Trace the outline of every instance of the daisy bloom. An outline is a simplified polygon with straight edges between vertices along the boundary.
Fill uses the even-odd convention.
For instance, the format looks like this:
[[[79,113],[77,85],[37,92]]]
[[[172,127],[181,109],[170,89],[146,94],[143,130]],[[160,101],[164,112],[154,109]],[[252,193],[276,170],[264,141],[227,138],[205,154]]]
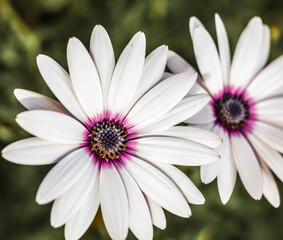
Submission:
[[[259,17],[253,17],[243,31],[236,46],[232,63],[230,59],[229,44],[226,31],[221,19],[216,13],[215,18],[218,49],[213,40],[200,21],[193,16],[190,20],[190,30],[196,59],[201,76],[199,84],[195,86],[195,91],[201,93],[207,91],[211,97],[210,102],[197,114],[184,122],[196,125],[201,128],[211,130],[221,136],[225,142],[218,149],[221,156],[220,161],[201,167],[201,178],[204,183],[211,183],[216,177],[220,196],[224,205],[228,201],[232,193],[238,173],[248,193],[255,199],[261,199],[262,193],[274,207],[280,206],[280,199],[278,189],[271,170],[282,182],[283,178],[283,159],[279,152],[283,153],[283,56],[278,58],[263,69],[268,59],[270,47],[270,34],[268,26],[264,25]],[[168,60],[168,67],[175,73],[186,71],[192,72],[192,67],[174,52],[170,52]]]
[[[103,27],[99,25],[94,28],[91,38],[89,53],[81,42],[74,37],[69,40],[67,48],[67,60],[70,75],[52,59],[43,55],[38,55],[37,62],[40,72],[48,86],[60,102],[31,91],[20,89],[15,90],[16,97],[29,111],[21,113],[16,118],[17,123],[34,137],[13,143],[5,148],[2,152],[4,158],[15,163],[33,165],[56,164],[42,181],[35,200],[41,205],[54,201],[51,212],[51,225],[56,228],[65,224],[65,238],[71,240],[80,238],[91,224],[100,206],[107,231],[112,239],[125,239],[129,228],[138,239],[153,239],[153,225],[164,230],[166,223],[163,208],[181,217],[189,217],[191,213],[188,203],[203,204],[205,199],[192,182],[179,170],[171,164],[190,166],[209,164],[219,159],[219,154],[211,148],[218,147],[222,139],[213,133],[195,128],[173,127],[178,123],[192,116],[208,103],[210,97],[206,94],[200,94],[192,97],[184,98],[195,82],[197,77],[196,73],[181,73],[160,82],[165,68],[168,51],[167,45],[156,49],[145,58],[145,35],[141,32],[136,34],[122,52],[116,65],[113,50],[109,36]]]

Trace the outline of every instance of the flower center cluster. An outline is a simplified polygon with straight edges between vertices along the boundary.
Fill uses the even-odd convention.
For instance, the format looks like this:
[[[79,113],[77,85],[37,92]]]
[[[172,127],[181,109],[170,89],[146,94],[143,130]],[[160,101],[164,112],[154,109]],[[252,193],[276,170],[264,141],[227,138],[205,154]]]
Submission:
[[[250,116],[248,103],[243,99],[242,95],[238,95],[229,93],[224,93],[221,98],[218,99],[213,102],[214,112],[215,110],[216,121],[224,127],[229,131],[237,130],[241,130]]]
[[[91,149],[95,154],[98,158],[103,159],[107,161],[118,159],[121,154],[125,151],[127,145],[128,139],[127,132],[125,128],[118,123],[112,121],[104,120],[99,122],[98,122],[91,128],[89,136],[89,144]]]

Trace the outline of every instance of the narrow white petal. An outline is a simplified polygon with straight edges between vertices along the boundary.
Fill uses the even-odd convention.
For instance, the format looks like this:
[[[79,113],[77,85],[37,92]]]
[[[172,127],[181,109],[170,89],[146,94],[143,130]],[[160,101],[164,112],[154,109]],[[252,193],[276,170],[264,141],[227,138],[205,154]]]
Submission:
[[[217,38],[218,46],[220,59],[222,70],[223,77],[223,81],[224,85],[230,84],[229,83],[230,67],[231,63],[230,54],[230,50],[228,38],[226,30],[222,20],[218,14],[215,14],[215,19]]]
[[[76,240],[82,237],[82,236],[87,230],[91,224],[97,212],[99,205],[100,201],[99,200],[99,174],[96,174],[95,178],[93,186],[92,186],[89,194],[85,200],[81,207],[77,212],[77,213],[72,216],[70,220],[66,223],[65,228],[65,239],[68,240]]]
[[[154,162],[154,161],[187,166],[199,166],[213,162],[219,159],[219,154],[213,150],[204,145],[200,144],[196,142],[181,138],[169,137],[158,137],[151,136],[138,139],[136,148],[137,150],[137,155],[150,161]]]
[[[244,137],[236,137],[231,137],[231,146],[234,159],[241,179],[245,187],[248,192],[253,198],[257,200],[261,198],[263,190],[262,177],[261,170],[257,158],[250,145]]]
[[[163,210],[161,206],[159,205],[153,200],[148,196],[146,196],[146,199],[150,210],[151,216],[152,221],[153,225],[160,229],[164,230],[166,227],[166,218]]]
[[[133,102],[135,102],[146,92],[151,88],[162,78],[166,64],[167,55],[168,51],[168,46],[163,45],[157,48],[148,55],[145,60],[145,64],[144,65],[142,74],[135,95],[132,97],[134,98]]]
[[[67,144],[60,144],[47,141],[34,137],[35,138],[30,138],[18,141],[11,144],[6,147],[2,150],[2,157],[11,162],[19,164],[32,165],[42,165],[55,163],[65,155],[72,151],[78,147],[77,145]]]
[[[280,205],[280,196],[278,188],[275,180],[271,172],[264,162],[261,162],[261,166],[263,178],[263,193],[267,200],[276,208],[278,208]]]
[[[208,103],[199,111],[194,115],[183,122],[185,122],[191,124],[205,124],[209,123],[214,122],[215,119],[213,111],[211,105]],[[208,99],[209,102],[210,98],[210,96]]]
[[[176,125],[188,118],[189,118],[195,114],[198,114],[205,105],[209,102],[210,98],[207,94],[196,94],[198,95],[193,95],[185,98],[179,102],[176,106],[165,114],[155,123],[140,131],[140,134],[148,132],[152,133],[153,132],[160,132],[168,129],[175,125]]]
[[[276,59],[272,62],[257,75],[248,87],[247,89],[249,94],[249,96],[251,96],[253,100],[258,101],[265,98],[272,96],[272,95],[281,94],[283,93],[282,86],[283,88],[283,67],[282,69],[283,63],[283,56],[280,56],[280,57]]]
[[[107,104],[109,87],[110,85],[112,75],[115,65],[115,58],[113,49],[111,41],[108,35],[106,30],[100,25],[96,25],[93,30],[91,37],[90,44],[90,52],[94,61],[101,81],[101,85],[103,93],[104,103]]]
[[[193,39],[193,37],[195,29],[200,27],[205,28],[203,24],[198,20],[200,19],[197,19],[197,18],[193,16],[193,17],[190,18],[189,24],[190,34]]]
[[[131,123],[134,123],[136,128],[139,129],[143,128],[153,123],[161,117],[179,103],[179,102],[185,95],[193,85],[196,79],[197,75],[195,73],[181,73],[167,79],[163,81],[153,88],[140,99],[137,103],[131,110],[127,117]]]
[[[214,134],[216,135],[216,134],[220,136],[223,140],[223,143],[216,149],[215,149],[220,155],[220,160],[217,161],[207,165],[201,166],[201,179],[203,183],[207,184],[213,181],[218,175],[222,169],[223,167],[224,161],[231,161],[228,159],[230,156],[230,147],[230,143],[228,135],[224,131],[221,127],[215,126],[213,129]]]
[[[195,72],[195,69],[188,63],[179,55],[173,51],[169,50],[168,52],[167,65],[170,71],[175,74],[181,73],[186,71],[191,72]]]
[[[132,177],[125,168],[120,168],[122,169],[118,169],[124,183],[127,193],[129,204],[129,227],[135,236],[139,239],[153,239],[153,230],[150,212],[146,201],[142,193],[137,184]]]
[[[174,166],[169,164],[159,163],[158,164],[157,162],[153,164],[165,173],[180,189],[188,202],[190,203],[199,205],[200,204],[204,204],[205,200],[202,194],[190,179],[180,170]]]
[[[199,81],[200,83],[199,78],[200,78],[199,75],[196,82],[186,95],[185,97],[186,97],[197,94],[207,94],[207,93],[204,89],[204,88],[200,86]]]
[[[225,204],[229,201],[235,185],[237,176],[237,171],[234,160],[232,156],[231,147],[229,140],[228,139],[226,146],[226,150],[224,155],[223,156],[223,160],[222,167],[218,175],[217,179],[218,189],[222,203]]]
[[[174,137],[187,139],[196,142],[200,143],[207,146],[211,148],[215,148],[220,146],[219,145],[223,142],[222,141],[221,137],[210,131],[188,126],[174,126],[176,127],[172,127],[165,131],[158,133],[159,135],[168,136]]]
[[[262,101],[256,104],[256,111],[257,119],[261,120],[261,121],[276,125],[280,127],[283,127],[283,107],[282,109],[283,103],[283,97],[279,97],[277,98],[273,98]]]
[[[85,130],[84,126],[79,122],[73,118],[61,113],[51,111],[41,110],[35,110],[19,113],[16,118],[16,122],[25,130],[31,134],[43,139],[50,141],[66,144],[79,144],[83,142],[83,134]]]
[[[145,48],[146,44],[145,37],[144,33],[138,32],[132,39],[126,47],[120,56],[113,73],[112,79],[109,91],[109,97],[108,102],[110,109],[113,113],[121,113],[126,114],[128,111],[131,104],[130,103],[134,95],[140,80],[144,64],[145,58]]]
[[[81,175],[77,182],[68,190],[62,195],[54,201],[51,212],[51,225],[56,228],[61,226],[71,219],[76,213],[83,205],[90,193],[94,185],[97,180],[97,165],[91,164],[86,170],[83,175]]]
[[[256,137],[250,134],[249,139],[253,145],[253,146],[259,155],[261,159],[265,162],[278,177],[282,182],[283,180],[283,159],[281,155],[275,150],[271,147],[267,145],[260,140]]]
[[[85,151],[84,149],[80,149],[73,152],[68,155],[60,161],[51,169],[42,182],[39,188],[37,193],[36,198],[37,203],[41,204],[45,204],[50,202],[55,199],[61,195],[73,186],[78,180],[81,176],[92,163],[91,158]]]
[[[268,26],[267,25],[263,25],[262,39],[261,44],[259,56],[257,62],[258,60],[256,72],[262,69],[262,68],[266,63],[268,59],[270,51],[270,31]]]
[[[94,118],[103,111],[103,99],[101,86],[100,79],[93,61],[91,57],[88,52],[84,46],[78,39],[73,37],[69,41],[67,47],[67,60],[71,79],[77,96],[82,106],[90,119]]]
[[[199,128],[205,130],[210,131],[215,127],[215,123],[213,122],[205,124],[193,124],[190,126],[197,128]]]
[[[282,153],[283,153],[283,131],[281,128],[273,126],[272,125],[257,121],[254,125],[254,129],[253,134],[256,136],[265,143],[272,148]]]
[[[107,230],[111,238],[117,240],[122,240],[126,238],[128,230],[129,218],[129,206],[128,199],[125,187],[123,182],[118,172],[114,166],[110,167],[104,167],[101,169],[100,176],[99,188],[101,205],[101,209],[104,222]]]
[[[133,177],[143,192],[164,208],[169,211],[176,215],[183,217],[190,217],[191,213],[190,209],[184,197],[176,185],[165,175],[160,171],[147,162],[138,159],[134,157],[130,157],[132,158],[127,162],[126,167]]]
[[[55,100],[38,93],[31,91],[23,89],[14,89],[14,94],[19,101],[20,101],[23,106],[29,110],[49,110],[58,112],[63,113],[67,115],[70,115],[70,113],[62,104]]]
[[[263,31],[263,27],[262,20],[258,17],[254,17],[249,23],[245,30],[242,33],[238,41],[233,58],[231,69],[231,76],[230,83],[234,86],[243,88],[247,85],[257,72],[259,67],[259,63],[258,59],[260,55],[262,45]]]
[[[164,80],[170,77],[174,76],[174,74],[173,73],[165,72],[164,72],[162,76],[161,80]]]
[[[213,40],[207,31],[204,28],[200,27],[195,29],[193,37],[193,43],[196,60],[201,74],[204,81],[208,88],[213,94],[218,92],[223,89],[223,85],[221,65],[218,53],[215,44]]]
[[[50,89],[61,103],[76,117],[80,120],[83,121],[87,120],[87,117],[78,100],[76,96],[68,74],[59,64],[52,59],[47,56],[43,55],[39,55],[37,58],[37,64],[41,74],[44,79],[46,83]]]

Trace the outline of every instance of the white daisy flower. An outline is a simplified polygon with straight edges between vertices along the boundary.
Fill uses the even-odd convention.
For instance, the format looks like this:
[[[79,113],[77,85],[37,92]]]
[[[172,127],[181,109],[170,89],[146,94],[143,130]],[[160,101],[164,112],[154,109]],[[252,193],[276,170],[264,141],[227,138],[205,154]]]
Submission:
[[[237,171],[248,193],[255,199],[261,199],[262,193],[275,208],[281,204],[278,189],[270,169],[282,182],[283,178],[283,160],[279,152],[283,153],[283,80],[283,56],[279,57],[263,69],[268,59],[270,47],[270,35],[268,26],[264,25],[259,17],[254,17],[242,33],[237,44],[232,62],[230,62],[230,50],[226,30],[220,17],[216,14],[215,16],[218,50],[213,40],[200,21],[193,16],[190,20],[190,30],[196,59],[202,79],[198,82],[204,87],[211,97],[210,102],[199,113],[184,122],[195,124],[199,127],[210,130],[220,135],[225,140],[218,150],[221,156],[220,161],[201,167],[201,178],[204,183],[210,183],[217,177],[218,188],[221,199],[224,204],[229,200],[235,184]],[[174,52],[170,52],[168,60],[168,67],[175,73],[186,71],[191,72],[192,67]],[[205,91],[197,84],[194,91],[201,93]]]
[[[195,82],[197,73],[181,73],[160,82],[166,63],[168,49],[166,45],[157,48],[145,59],[145,35],[140,32],[133,37],[122,53],[116,65],[113,50],[109,36],[102,26],[96,26],[92,34],[90,46],[90,54],[79,40],[73,37],[69,40],[67,48],[67,58],[70,75],[53,60],[47,56],[39,55],[37,61],[39,69],[46,83],[61,103],[34,92],[20,89],[15,90],[16,97],[29,111],[21,113],[16,118],[17,123],[34,137],[13,143],[5,148],[2,152],[4,158],[15,163],[33,165],[57,163],[42,182],[37,193],[36,200],[39,204],[46,204],[54,200],[51,215],[51,226],[59,227],[65,224],[65,239],[79,239],[91,224],[100,205],[107,231],[112,239],[125,239],[129,228],[138,239],[153,239],[153,225],[164,230],[166,223],[163,208],[181,217],[189,217],[191,213],[188,203],[204,204],[204,197],[186,175],[170,164],[196,166],[211,163],[219,159],[219,154],[211,148],[219,147],[222,139],[213,133],[194,128],[175,127],[173,126],[193,115],[209,102],[209,97],[206,93],[183,99]]]

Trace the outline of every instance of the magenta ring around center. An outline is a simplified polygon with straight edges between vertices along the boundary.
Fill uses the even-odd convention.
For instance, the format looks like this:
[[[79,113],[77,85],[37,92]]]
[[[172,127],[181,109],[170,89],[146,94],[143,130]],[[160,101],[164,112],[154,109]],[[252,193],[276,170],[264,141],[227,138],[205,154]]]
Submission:
[[[129,123],[129,121],[122,116],[117,114],[113,115],[110,111],[105,111],[104,113],[93,119],[90,119],[85,123],[86,129],[84,133],[84,140],[81,146],[85,149],[85,150],[92,158],[93,164],[98,165],[99,169],[104,168],[110,168],[114,167],[120,168],[125,165],[128,160],[130,160],[130,154],[134,155],[136,151],[136,147],[137,141],[135,140],[137,136],[137,132],[136,132],[133,124]],[[101,122],[107,120],[111,122],[113,121],[118,124],[122,126],[127,133],[128,139],[125,149],[119,156],[117,159],[106,160],[98,156],[95,151],[92,150],[89,141],[90,130],[96,123]]]
[[[255,103],[252,98],[248,95],[247,91],[240,88],[237,88],[233,86],[225,86],[224,89],[213,95],[211,100],[210,103],[209,103],[213,111],[213,115],[215,119],[215,120],[214,124],[218,126],[231,136],[239,136],[243,134],[245,136],[253,132],[255,122],[257,119],[255,104]],[[221,99],[226,94],[234,95],[243,100],[247,103],[248,107],[249,115],[248,119],[246,119],[241,129],[229,129],[219,122],[218,123],[216,111],[214,107],[215,102]]]

